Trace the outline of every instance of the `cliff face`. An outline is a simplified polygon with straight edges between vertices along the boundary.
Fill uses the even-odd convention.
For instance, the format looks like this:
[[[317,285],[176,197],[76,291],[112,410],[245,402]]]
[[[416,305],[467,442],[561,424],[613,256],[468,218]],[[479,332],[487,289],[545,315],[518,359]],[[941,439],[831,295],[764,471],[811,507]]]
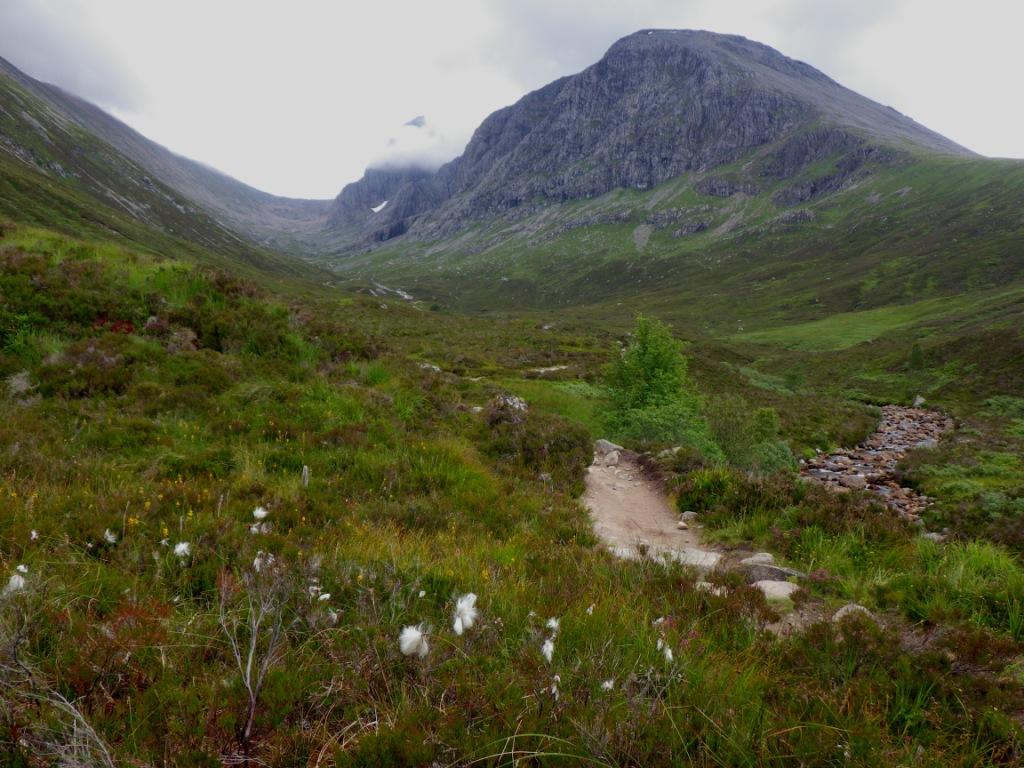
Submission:
[[[409,233],[426,237],[451,235],[475,220],[502,214],[529,204],[591,198],[617,188],[646,189],[691,170],[704,171],[735,162],[757,151],[766,156],[758,173],[786,179],[815,161],[840,154],[844,168],[820,183],[784,194],[778,202],[800,201],[841,183],[868,159],[891,161],[898,155],[893,146],[947,154],[969,154],[966,150],[894,111],[849,91],[808,65],[790,59],[768,47],[739,37],[680,30],[647,30],[617,41],[600,61],[576,75],[558,80],[488,117],[475,132],[463,154],[434,173],[405,178],[398,171],[389,171],[388,198],[401,204],[374,214],[364,202],[382,190],[378,170],[344,189],[335,202],[329,222],[372,242]]]

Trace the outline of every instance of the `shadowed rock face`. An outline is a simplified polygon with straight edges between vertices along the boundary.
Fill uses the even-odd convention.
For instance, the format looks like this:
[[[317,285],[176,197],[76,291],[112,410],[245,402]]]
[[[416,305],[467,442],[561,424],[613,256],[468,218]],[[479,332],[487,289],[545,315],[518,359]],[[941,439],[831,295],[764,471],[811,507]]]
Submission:
[[[473,220],[502,214],[541,202],[556,202],[598,196],[616,188],[647,189],[690,170],[707,170],[730,163],[762,150],[761,175],[787,179],[821,158],[841,156],[839,173],[793,190],[778,201],[781,205],[802,202],[837,188],[867,160],[891,161],[898,154],[888,146],[898,144],[946,154],[969,154],[964,149],[894,111],[847,90],[813,68],[745,38],[693,31],[645,30],[617,41],[600,61],[576,75],[557,80],[488,117],[476,131],[463,154],[431,175],[407,180],[391,195],[404,201],[374,226],[360,226],[364,239],[388,239],[379,222],[392,231],[430,237],[451,235]],[[375,171],[341,191],[330,221],[354,223],[348,203],[360,190],[378,184]],[[367,224],[363,212],[353,218]]]

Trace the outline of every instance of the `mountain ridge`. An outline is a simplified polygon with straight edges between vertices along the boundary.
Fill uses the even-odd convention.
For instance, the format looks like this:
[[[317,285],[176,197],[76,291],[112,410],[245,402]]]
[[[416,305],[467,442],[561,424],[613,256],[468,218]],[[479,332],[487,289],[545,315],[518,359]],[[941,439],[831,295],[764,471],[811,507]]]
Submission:
[[[599,61],[574,75],[560,78],[487,117],[474,133],[463,154],[441,167],[431,178],[412,180],[390,191],[399,204],[371,214],[366,206],[356,211],[348,203],[363,180],[348,185],[336,199],[329,220],[334,229],[344,220],[351,244],[387,240],[412,230],[424,238],[451,236],[471,222],[510,211],[532,201],[560,202],[591,198],[618,188],[650,188],[688,171],[705,171],[734,161],[746,154],[821,127],[841,132],[825,136],[825,148],[855,152],[863,146],[882,146],[896,152],[921,151],[968,157],[975,154],[891,109],[858,95],[807,64],[789,58],[767,46],[738,36],[687,30],[643,30],[616,41]],[[804,153],[815,156],[814,146]]]

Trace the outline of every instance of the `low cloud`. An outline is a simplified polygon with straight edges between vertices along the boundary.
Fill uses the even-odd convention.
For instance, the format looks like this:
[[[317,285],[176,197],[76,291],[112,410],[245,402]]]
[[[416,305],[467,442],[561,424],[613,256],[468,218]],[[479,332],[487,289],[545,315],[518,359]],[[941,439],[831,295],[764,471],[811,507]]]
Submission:
[[[138,108],[142,102],[141,90],[130,76],[127,69],[90,39],[80,7],[74,2],[55,3],[44,0],[3,0],[0,4],[0,55],[34,78],[56,84],[81,97],[107,108],[128,110]]]

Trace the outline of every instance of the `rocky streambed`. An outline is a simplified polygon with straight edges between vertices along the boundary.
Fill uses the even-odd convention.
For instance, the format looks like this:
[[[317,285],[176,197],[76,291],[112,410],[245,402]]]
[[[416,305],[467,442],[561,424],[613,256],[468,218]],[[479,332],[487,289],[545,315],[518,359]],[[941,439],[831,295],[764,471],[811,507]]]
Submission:
[[[882,407],[882,419],[877,430],[866,441],[855,448],[820,454],[802,464],[801,475],[840,491],[865,490],[877,494],[896,512],[907,519],[916,520],[931,501],[925,496],[899,484],[896,472],[897,463],[914,448],[935,446],[942,435],[954,427],[954,420],[943,414],[929,409],[890,405]]]

